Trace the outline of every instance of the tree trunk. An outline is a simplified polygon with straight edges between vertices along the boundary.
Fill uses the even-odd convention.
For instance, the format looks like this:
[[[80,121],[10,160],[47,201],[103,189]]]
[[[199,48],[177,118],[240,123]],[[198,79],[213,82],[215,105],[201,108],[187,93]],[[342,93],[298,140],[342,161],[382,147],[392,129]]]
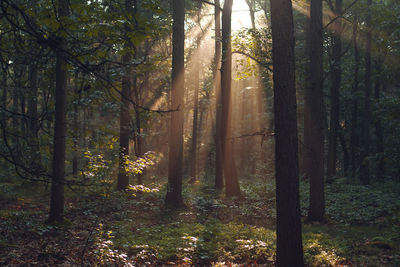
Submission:
[[[358,22],[356,17],[353,25],[353,29],[352,40],[354,48],[354,75],[352,89],[352,116],[351,114],[352,119],[350,144],[351,156],[351,167],[353,180],[356,176],[356,171],[359,165],[358,162],[358,157],[359,133],[358,126],[359,128],[358,121],[358,88],[359,80],[358,82],[360,58],[359,55],[357,39]]]
[[[132,71],[131,67],[126,65],[131,63],[131,52],[126,52],[122,57],[122,62],[126,67],[126,72],[122,78],[121,104],[120,111],[120,134],[119,141],[120,145],[119,158],[119,169],[117,185],[117,190],[123,190],[127,188],[129,184],[129,172],[127,171],[127,167],[126,162],[129,157],[129,138],[131,129],[130,124],[130,102],[129,100],[131,96],[131,76]],[[125,0],[125,6],[126,10],[129,14],[133,14],[132,5],[133,7],[133,0]],[[126,30],[129,31],[128,26]],[[126,33],[126,39],[128,34]]]
[[[232,0],[225,0],[222,15],[222,52],[221,75],[221,105],[222,103],[221,112],[222,110],[221,119],[221,133],[223,157],[223,162],[225,182],[225,191],[227,197],[240,196],[240,190],[234,158],[234,147],[233,149],[234,140],[232,136],[232,106],[231,83],[232,57],[231,38],[231,24]]]
[[[79,112],[78,107],[80,100],[80,95],[78,83],[78,72],[76,72],[75,75],[75,80],[74,78],[75,85],[74,87],[75,91],[74,93],[76,98],[78,95],[78,99],[74,101],[73,108],[73,127],[74,131],[73,136],[73,148],[72,169],[72,173],[75,178],[78,176],[78,159],[79,139]]]
[[[50,212],[48,222],[63,221],[64,205],[64,177],[65,173],[66,125],[66,101],[67,79],[67,64],[64,52],[67,48],[67,42],[61,34],[58,38],[59,49],[56,50],[56,79],[55,102],[55,121],[54,130],[53,153],[53,172],[51,189]],[[58,15],[61,20],[69,15],[69,0],[58,0]]]
[[[192,146],[191,151],[192,149],[191,158],[191,178],[192,182],[193,182],[197,180],[197,172],[196,168],[197,160],[197,150],[198,120],[198,97],[200,84],[199,74],[200,70],[198,66],[197,64],[194,68],[194,87],[195,85],[193,101],[194,105],[193,110],[193,118],[192,139]]]
[[[377,173],[376,177],[380,180],[382,180],[384,176],[385,169],[384,162],[384,150],[383,131],[384,133],[383,127],[381,122],[378,118],[376,119],[375,120],[375,125],[376,147],[376,153],[378,158],[377,169]],[[378,102],[380,98],[380,94],[382,79],[382,69],[381,62],[377,61],[375,63],[377,72],[375,84],[375,90],[374,94],[375,102]]]
[[[7,83],[7,72],[6,69],[3,73],[2,82],[2,87],[3,91],[2,94],[1,104],[4,109],[7,109],[7,97],[8,99],[7,90],[8,92]],[[4,124],[6,121],[7,120],[4,120]],[[1,119],[3,119],[2,117]],[[5,124],[4,126],[6,126]]]
[[[331,93],[330,100],[330,124],[328,148],[327,169],[327,182],[332,181],[332,177],[336,174],[337,150],[337,143],[339,127],[339,95],[341,83],[341,62],[342,44],[341,37],[343,29],[342,24],[340,18],[335,20],[334,24],[333,41],[331,71],[331,75],[332,83],[330,93]],[[335,8],[334,13],[335,17],[342,15],[342,0],[336,0]]]
[[[129,174],[126,169],[126,161],[129,154],[129,146],[130,124],[130,117],[129,112],[130,108],[130,104],[129,100],[131,88],[130,72],[128,67],[127,73],[122,78],[121,106],[120,109],[120,144],[119,165],[119,169],[117,186],[117,190],[122,190],[126,189],[129,183]],[[123,64],[129,64],[131,57],[130,53],[128,53],[123,56]]]
[[[135,105],[134,109],[135,113],[135,125],[136,123],[135,131],[136,129],[135,138],[135,154],[138,158],[143,156],[143,141],[141,125],[141,111],[139,107],[140,106]],[[135,100],[136,105],[137,104],[141,103],[140,95],[138,86],[137,85],[137,76],[138,75],[134,74],[133,83],[133,88]],[[143,168],[142,172],[137,174],[138,180],[138,184],[143,184],[143,175],[145,171]]]
[[[360,167],[360,179],[363,184],[369,184],[370,180],[369,162],[367,158],[369,154],[370,150],[370,132],[371,108],[371,102],[370,98],[371,94],[371,28],[371,8],[372,0],[368,0],[368,12],[366,22],[367,33],[366,34],[365,60],[365,78],[364,83],[365,89],[364,110],[362,130],[363,135],[362,142],[362,151]]]
[[[324,133],[323,90],[322,80],[323,72],[323,39],[322,16],[322,0],[311,0],[309,36],[308,38],[310,63],[309,70],[309,80],[306,88],[304,102],[304,144],[305,150],[304,171],[310,182],[310,203],[308,217],[309,221],[322,221],[325,213],[324,194]]]
[[[298,143],[296,109],[295,69],[294,44],[294,30],[291,0],[270,0],[271,10],[272,36],[273,45],[272,49],[274,92],[275,134],[275,148],[276,188],[277,228],[277,251],[276,266],[281,267],[285,267],[304,266],[303,259],[301,227],[299,197],[298,156]]]
[[[38,135],[39,130],[38,117],[37,106],[38,88],[37,81],[38,83],[37,69],[37,65],[31,64],[29,71],[29,80],[30,94],[28,104],[29,129],[29,140],[31,156],[31,160],[30,164],[33,172],[36,173],[40,172],[42,168],[41,165],[41,157],[39,140]]]
[[[185,13],[184,0],[173,0],[173,30],[172,41],[173,45],[172,58],[172,77],[171,100],[171,110],[177,110],[171,113],[171,121],[169,131],[169,148],[168,171],[168,184],[165,202],[166,206],[177,208],[183,205],[182,192],[182,173],[183,151],[184,100],[184,43],[185,39],[184,30],[184,23]]]
[[[221,190],[223,187],[223,154],[222,150],[221,129],[221,105],[221,78],[219,69],[221,64],[221,21],[220,2],[219,0],[215,0],[215,44],[214,67],[214,87],[216,98],[216,127],[215,142],[216,148],[215,185],[216,189]]]

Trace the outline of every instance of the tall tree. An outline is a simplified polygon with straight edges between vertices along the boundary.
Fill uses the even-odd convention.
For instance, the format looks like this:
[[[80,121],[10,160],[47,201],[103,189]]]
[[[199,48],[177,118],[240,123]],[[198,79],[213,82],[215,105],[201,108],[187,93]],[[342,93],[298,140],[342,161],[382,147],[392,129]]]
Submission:
[[[50,207],[48,222],[63,221],[64,205],[64,186],[65,164],[65,152],[66,146],[65,142],[66,138],[66,101],[67,79],[67,64],[65,52],[67,48],[67,42],[65,38],[65,34],[61,32],[63,28],[63,23],[62,23],[69,14],[69,0],[58,0],[58,18],[61,23],[57,40],[59,45],[56,49],[56,77],[55,100],[55,118],[54,129],[53,152],[53,160],[52,165],[53,169],[51,190]]]
[[[38,108],[38,70],[36,64],[32,63],[29,67],[29,82],[30,92],[28,100],[28,114],[29,122],[28,120],[29,130],[29,140],[31,156],[31,168],[34,173],[38,173],[41,169],[41,157],[39,139],[38,135],[39,131],[38,114],[37,106]]]
[[[215,179],[215,187],[219,190],[223,188],[223,154],[222,150],[221,129],[221,105],[221,78],[219,70],[221,62],[221,17],[220,2],[219,0],[215,0],[215,18],[214,16],[215,24],[215,42],[214,67],[213,71],[214,75],[214,87],[216,98],[216,132],[215,136],[216,154]]]
[[[199,74],[200,76],[200,69],[199,67],[200,63],[196,63],[194,67],[194,86],[193,107],[193,118],[192,137],[191,170],[191,177],[192,181],[196,181],[197,177],[197,170],[196,166],[197,162],[197,147],[198,125],[198,99],[200,83]],[[201,42],[198,42],[197,47],[198,48],[200,43]]]
[[[354,75],[352,87],[352,99],[351,132],[350,143],[351,165],[352,177],[355,178],[357,169],[359,165],[358,163],[359,143],[359,139],[358,105],[359,105],[358,100],[359,76],[359,69],[360,59],[357,40],[358,34],[358,21],[357,16],[353,23],[353,27],[352,40],[354,52]]]
[[[380,120],[376,119],[375,120],[375,125],[376,147],[376,153],[378,157],[377,174],[377,178],[382,179],[384,175],[385,171],[384,157],[383,152],[384,154],[384,141],[383,137],[384,131],[383,126]],[[381,96],[381,91],[383,71],[382,70],[382,62],[378,60],[375,61],[376,71],[375,90],[374,94],[374,98],[376,102],[378,102]]]
[[[327,175],[328,181],[331,181],[332,176],[336,175],[337,149],[337,144],[339,129],[339,95],[341,83],[341,64],[342,42],[341,38],[343,29],[342,23],[340,17],[342,14],[342,0],[336,0],[334,10],[332,10],[335,17],[335,20],[333,24],[332,43],[332,51],[331,68],[330,72],[331,76],[330,101],[330,113],[329,136],[328,145],[327,168]]]
[[[304,144],[305,150],[304,169],[305,175],[310,179],[310,206],[308,216],[309,220],[314,221],[323,221],[325,207],[324,202],[324,145],[323,90],[322,84],[323,68],[323,39],[322,16],[322,0],[311,0],[310,12],[308,44],[310,62],[309,60],[309,71],[307,86],[305,91],[304,106]]]
[[[232,136],[232,106],[231,83],[232,61],[231,30],[232,0],[225,0],[222,15],[222,50],[221,73],[221,136],[222,142],[223,160],[225,183],[226,196],[229,197],[236,196],[240,196],[240,188],[238,180],[234,157],[234,150],[233,148],[234,140]]]
[[[362,125],[362,134],[363,132],[362,141],[362,152],[360,160],[361,161],[360,168],[360,179],[363,184],[369,184],[370,180],[369,164],[367,158],[369,154],[370,150],[370,131],[371,109],[371,78],[371,10],[372,0],[368,0],[368,8],[366,22],[367,31],[366,29],[365,50],[365,75],[364,84],[365,88],[364,105],[364,111]]]
[[[131,53],[128,51],[122,56],[122,63],[127,66],[124,74],[122,78],[121,104],[120,111],[120,132],[119,141],[120,145],[119,158],[119,169],[117,185],[117,189],[120,190],[126,189],[129,183],[129,172],[127,171],[126,162],[129,155],[129,148],[130,124],[130,104],[129,99],[131,95],[131,67],[129,66],[131,59]],[[125,0],[125,7],[128,14],[133,14],[133,0]],[[129,50],[131,47],[129,39],[129,26],[127,26],[125,35],[126,41],[125,49]]]
[[[277,229],[277,251],[276,266],[283,267],[304,266],[303,259],[301,227],[299,196],[298,143],[296,109],[295,67],[294,46],[294,30],[292,8],[292,4],[291,0],[270,0],[271,11],[273,72],[274,92],[275,136],[275,153],[276,187]]]
[[[182,192],[182,173],[183,151],[183,134],[184,116],[183,112],[184,108],[184,37],[184,21],[185,13],[184,0],[173,0],[172,4],[173,10],[173,26],[172,43],[173,47],[172,52],[172,77],[171,100],[171,109],[174,110],[171,114],[171,119],[169,131],[169,148],[168,171],[168,185],[165,203],[168,206],[176,208],[183,205]]]

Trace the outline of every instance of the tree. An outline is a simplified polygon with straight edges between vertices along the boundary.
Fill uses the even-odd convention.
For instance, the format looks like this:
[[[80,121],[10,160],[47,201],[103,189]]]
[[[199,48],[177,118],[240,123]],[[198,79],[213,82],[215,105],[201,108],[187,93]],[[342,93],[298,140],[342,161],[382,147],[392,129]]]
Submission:
[[[165,203],[168,206],[176,208],[183,205],[182,192],[182,172],[183,150],[183,130],[184,116],[183,112],[184,108],[184,43],[185,39],[184,30],[184,19],[185,13],[184,0],[173,0],[172,4],[173,10],[173,26],[172,43],[173,47],[172,54],[172,73],[171,102],[170,106],[173,111],[171,114],[171,119],[169,131],[169,147],[168,170],[168,185]]]
[[[50,211],[48,221],[50,223],[63,220],[64,206],[64,186],[65,164],[65,152],[66,146],[65,142],[66,138],[66,102],[67,80],[67,64],[65,56],[65,52],[67,48],[67,42],[61,31],[57,39],[58,43],[58,46],[56,50],[56,77],[55,100],[55,113],[53,153],[53,160],[52,165],[53,169],[51,190],[50,207]],[[58,0],[58,17],[61,22],[69,15],[69,0]],[[62,28],[62,24],[60,24],[60,32]]]
[[[271,0],[270,5],[271,7],[272,45],[273,70],[274,92],[275,136],[275,157],[276,179],[277,235],[277,251],[276,266],[283,267],[303,266],[303,258],[301,228],[299,198],[298,155],[298,145],[296,109],[295,67],[294,48],[294,29],[293,22],[292,5],[290,0]]]
[[[221,190],[223,187],[223,154],[222,150],[221,129],[221,78],[219,70],[221,62],[221,24],[220,0],[215,0],[215,18],[214,16],[215,24],[215,42],[214,67],[213,71],[214,75],[214,89],[216,97],[216,131],[215,138],[216,154],[215,185],[216,189]]]
[[[323,69],[323,39],[322,16],[322,0],[311,0],[309,34],[308,39],[309,59],[310,57],[309,66],[310,73],[306,76],[309,80],[305,91],[304,106],[304,144],[305,148],[304,171],[310,182],[310,204],[308,216],[309,220],[314,221],[323,221],[325,205],[324,204],[324,144],[323,91],[322,81]]]
[[[331,181],[332,176],[336,175],[337,149],[337,143],[339,128],[339,95],[341,83],[341,66],[342,42],[341,37],[343,29],[342,23],[339,17],[342,15],[342,0],[336,0],[335,5],[333,12],[335,17],[334,26],[334,30],[332,38],[332,53],[331,66],[330,73],[332,82],[330,90],[330,113],[329,136],[328,145],[327,168],[327,175],[328,181]]]
[[[122,57],[122,63],[127,66],[125,73],[122,78],[121,104],[120,111],[120,137],[119,166],[117,189],[120,190],[126,189],[129,183],[129,173],[127,170],[126,162],[129,156],[129,149],[130,123],[130,104],[129,99],[131,95],[131,69],[129,66],[131,59],[131,54],[129,50],[131,48],[128,36],[129,27],[127,25],[126,29],[127,33],[125,33],[126,42],[125,49],[128,49]],[[133,1],[131,0],[126,0],[125,5],[126,11],[131,14],[133,14],[133,7],[132,9]]]
[[[365,47],[365,65],[364,94],[365,92],[364,101],[364,114],[362,124],[362,149],[360,169],[360,179],[363,184],[369,184],[370,180],[369,165],[367,157],[368,157],[370,150],[370,131],[371,109],[371,51],[371,10],[372,0],[368,0],[368,8],[366,22],[367,32],[366,30]]]
[[[199,93],[200,81],[199,77],[200,73],[199,62],[194,68],[194,87],[193,106],[194,104],[193,111],[193,117],[192,138],[192,144],[191,151],[192,149],[191,166],[191,177],[192,181],[196,181],[197,179],[197,170],[196,166],[197,162],[197,147],[198,125],[198,101],[199,103],[198,97]],[[199,47],[200,41],[200,37],[197,42],[197,48]]]
[[[232,0],[225,0],[222,15],[222,50],[221,73],[221,133],[223,157],[222,161],[224,169],[223,169],[225,180],[225,191],[227,197],[240,196],[240,190],[234,158],[233,148],[234,140],[232,136],[232,106],[231,83],[232,61],[231,30]]]
[[[359,54],[357,38],[358,34],[358,21],[357,16],[354,20],[353,24],[352,37],[352,41],[354,49],[354,75],[352,87],[352,100],[351,129],[350,145],[351,163],[352,177],[355,178],[356,176],[356,171],[359,165],[358,163],[359,145],[359,132],[358,125],[359,127],[358,116],[358,99],[357,95],[359,87],[359,70],[360,58]]]

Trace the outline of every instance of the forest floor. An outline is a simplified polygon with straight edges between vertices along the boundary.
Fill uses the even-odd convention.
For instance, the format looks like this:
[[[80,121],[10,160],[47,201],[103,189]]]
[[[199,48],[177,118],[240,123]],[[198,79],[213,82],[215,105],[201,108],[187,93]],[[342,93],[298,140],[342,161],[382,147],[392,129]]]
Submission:
[[[175,212],[164,208],[165,185],[149,181],[146,187],[134,187],[126,192],[101,191],[67,192],[66,211],[66,220],[63,224],[49,225],[45,223],[48,210],[48,190],[37,185],[8,183],[0,184],[0,266],[25,266],[29,265],[52,266],[156,266],[164,265],[197,266],[273,266],[275,255],[275,188],[273,182],[260,179],[251,179],[241,182],[243,199],[226,200],[214,191],[211,186],[201,183],[184,185],[185,207]],[[389,182],[366,186],[349,184],[342,178],[331,184],[326,186],[326,205],[327,221],[323,224],[313,224],[303,223],[303,240],[305,260],[308,266],[400,266],[400,184]],[[304,218],[307,213],[307,183],[301,183],[301,205]]]

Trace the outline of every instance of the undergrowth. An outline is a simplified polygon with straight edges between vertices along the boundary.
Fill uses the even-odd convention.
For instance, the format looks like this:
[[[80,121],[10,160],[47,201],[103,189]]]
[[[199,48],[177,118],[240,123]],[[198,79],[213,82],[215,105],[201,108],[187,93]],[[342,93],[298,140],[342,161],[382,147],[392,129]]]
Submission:
[[[186,207],[176,211],[166,209],[163,204],[166,184],[150,182],[145,186],[133,186],[126,193],[100,190],[101,194],[74,195],[71,191],[66,193],[69,198],[66,207],[66,216],[72,223],[60,226],[44,225],[48,207],[41,198],[33,195],[29,198],[22,198],[24,188],[1,184],[0,189],[2,193],[0,215],[0,232],[1,264],[13,266],[18,264],[52,262],[56,265],[62,262],[73,265],[128,266],[151,266],[167,264],[206,266],[211,265],[215,266],[261,264],[273,266],[275,258],[275,187],[273,181],[258,179],[241,181],[243,199],[226,199],[209,184],[197,183],[193,185],[185,184],[184,196]],[[400,184],[390,182],[366,186],[350,184],[340,179],[326,186],[326,224],[303,224],[303,243],[305,260],[309,266],[396,266],[400,264],[400,235],[399,218],[400,202],[399,198]],[[308,184],[301,181],[300,190],[302,215],[306,217],[308,204]]]

